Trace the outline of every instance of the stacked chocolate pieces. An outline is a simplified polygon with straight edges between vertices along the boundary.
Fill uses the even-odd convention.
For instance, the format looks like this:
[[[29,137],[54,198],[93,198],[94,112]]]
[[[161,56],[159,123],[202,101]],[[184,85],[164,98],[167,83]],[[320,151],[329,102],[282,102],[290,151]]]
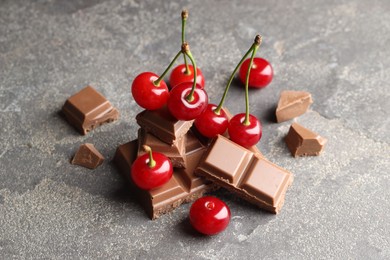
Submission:
[[[274,213],[278,213],[283,205],[286,191],[293,180],[292,174],[265,159],[255,145],[247,150],[231,141],[227,137],[221,136],[211,139],[204,138],[192,127],[193,121],[183,121],[177,120],[170,115],[167,108],[154,111],[144,111],[137,115],[137,122],[141,127],[138,132],[138,139],[119,146],[114,159],[121,172],[128,178],[133,190],[142,203],[151,219],[155,219],[164,214],[171,211],[183,203],[191,202],[203,196],[204,193],[214,190],[220,187],[224,187],[241,197],[265,210]],[[173,176],[170,181],[161,187],[149,191],[141,190],[133,184],[130,175],[131,164],[138,156],[144,153],[142,146],[146,144],[151,147],[153,151],[162,153],[171,159],[174,169]]]
[[[217,185],[207,181],[203,178],[194,175],[194,172],[207,147],[200,142],[190,129],[194,121],[183,121],[177,120],[170,115],[166,108],[160,110],[152,111],[146,110],[137,115],[136,120],[141,127],[138,132],[138,139],[124,144],[118,147],[114,159],[121,172],[128,178],[132,189],[136,194],[151,219],[155,219],[164,214],[171,211],[183,203],[191,202],[201,197],[207,192],[216,189]],[[146,152],[142,149],[143,144],[151,147],[153,151],[165,154],[172,162],[174,168],[174,172],[170,181],[161,187],[148,191],[142,190],[135,186],[131,179],[130,174],[131,166],[136,157]]]

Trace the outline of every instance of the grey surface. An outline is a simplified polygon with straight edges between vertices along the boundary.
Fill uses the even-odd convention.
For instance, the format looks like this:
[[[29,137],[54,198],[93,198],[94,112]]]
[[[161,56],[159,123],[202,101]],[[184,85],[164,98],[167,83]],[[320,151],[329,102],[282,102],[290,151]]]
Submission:
[[[258,259],[390,259],[390,193],[389,128],[390,2],[385,0],[337,1],[179,1],[59,1],[1,1],[0,6],[0,259],[48,258],[53,259],[129,259],[133,258]],[[185,205],[155,221],[150,221],[110,162],[118,145],[135,138],[137,127],[134,117],[140,111],[130,95],[130,85],[134,77],[143,70],[161,73],[180,46],[180,12],[183,7],[189,8],[188,39],[198,63],[206,77],[206,87],[212,102],[218,102],[229,75],[258,32],[265,37],[259,54],[272,62],[276,74],[273,83],[264,90],[250,92],[251,112],[260,118],[264,127],[264,135],[258,146],[268,159],[294,173],[295,181],[287,194],[285,205],[280,215],[267,214],[222,190],[214,194],[231,206],[232,220],[226,231],[214,237],[203,237],[193,232],[188,222],[189,205]],[[329,139],[324,153],[318,157],[293,159],[282,140],[292,121],[276,124],[273,113],[280,91],[286,89],[311,91],[314,101],[311,110],[295,120]],[[79,135],[58,113],[65,99],[89,83],[104,94],[121,112],[120,120],[102,127],[85,136]],[[80,144],[91,141],[107,158],[103,165],[94,171],[71,165],[69,160]],[[234,114],[244,110],[244,91],[236,81],[228,97],[227,106]]]

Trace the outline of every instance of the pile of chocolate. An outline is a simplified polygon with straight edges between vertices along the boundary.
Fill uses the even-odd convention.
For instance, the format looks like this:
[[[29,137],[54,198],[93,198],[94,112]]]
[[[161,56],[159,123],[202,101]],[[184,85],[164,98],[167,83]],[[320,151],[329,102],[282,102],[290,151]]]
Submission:
[[[223,187],[263,209],[273,213],[278,213],[283,205],[286,191],[293,180],[292,174],[265,159],[255,145],[249,150],[231,141],[225,136],[220,135],[216,138],[210,139],[201,136],[192,125],[193,121],[184,121],[175,119],[165,107],[159,110],[152,111],[146,110],[137,115],[136,120],[141,127],[138,132],[138,139],[126,143],[118,147],[114,160],[121,172],[128,180],[132,189],[136,194],[151,219],[155,219],[164,214],[170,212],[183,203],[191,202],[201,197],[207,192]],[[138,188],[131,180],[130,173],[132,162],[140,155],[144,153],[142,146],[147,145],[155,151],[165,154],[171,160],[174,167],[173,177],[167,183],[160,187],[149,191]]]

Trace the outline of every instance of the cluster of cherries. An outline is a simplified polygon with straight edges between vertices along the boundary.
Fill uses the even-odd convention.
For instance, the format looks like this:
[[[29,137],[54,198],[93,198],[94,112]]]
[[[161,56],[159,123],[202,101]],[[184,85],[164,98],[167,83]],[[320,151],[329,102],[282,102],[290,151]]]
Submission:
[[[220,102],[218,105],[208,103],[208,96],[205,90],[205,80],[201,70],[197,68],[195,60],[190,50],[189,44],[185,40],[185,27],[188,13],[185,9],[182,13],[182,43],[181,48],[166,69],[160,76],[151,72],[143,72],[134,79],[131,89],[134,98],[138,105],[148,110],[156,110],[166,106],[172,115],[179,120],[194,120],[194,125],[201,134],[208,138],[212,138],[227,131],[231,140],[247,148],[256,144],[262,136],[262,127],[260,121],[254,116],[249,113],[249,102],[248,87],[263,88],[271,82],[273,77],[273,69],[266,59],[254,58],[263,38],[258,34],[252,45],[237,65],[230,77]],[[150,147],[144,146],[146,154],[137,158],[132,167],[131,172],[134,183],[141,188],[148,190],[162,186],[172,177],[173,169],[170,160],[163,154],[151,151]],[[218,233],[225,229],[230,219],[230,211],[226,204],[217,198],[208,196],[197,200],[192,206],[190,212],[190,220],[195,229],[202,233],[209,235]],[[245,84],[245,96],[246,112],[235,115],[230,120],[222,107],[227,95],[230,85],[239,69],[239,79]],[[172,70],[169,80],[170,90],[164,79],[180,55],[183,55],[184,62]],[[187,63],[187,58],[191,61],[191,65]],[[251,53],[251,57],[247,58]]]

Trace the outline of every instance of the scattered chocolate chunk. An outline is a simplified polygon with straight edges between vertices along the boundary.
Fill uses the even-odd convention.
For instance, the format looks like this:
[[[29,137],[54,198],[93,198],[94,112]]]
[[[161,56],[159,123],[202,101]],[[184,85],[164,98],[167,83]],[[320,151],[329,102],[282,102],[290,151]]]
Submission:
[[[87,143],[81,145],[73,158],[71,162],[72,164],[82,166],[90,169],[94,169],[101,165],[103,163],[104,159],[103,155],[95,148],[93,144]]]
[[[150,110],[145,110],[136,116],[137,123],[144,129],[168,144],[174,144],[177,140],[181,138],[186,134],[193,124],[193,120],[189,121],[178,120],[171,115],[166,107],[164,107],[161,109],[152,111]]]
[[[216,184],[227,189],[232,192],[263,209],[273,213],[278,213],[281,209],[284,203],[285,194],[288,187],[293,182],[293,175],[287,171],[275,165],[264,158],[256,155],[252,152],[233,142],[222,135],[213,140],[195,172],[198,176],[202,176]]]
[[[80,133],[84,135],[95,128],[103,124],[111,122],[119,118],[119,113],[117,109],[113,107],[109,101],[100,93],[90,86],[88,86],[83,89],[68,99],[66,101],[62,108],[62,111],[69,123],[75,127]]]
[[[293,123],[291,126],[287,135],[285,138],[285,141],[291,153],[294,157],[301,156],[315,156],[319,155],[322,151],[327,141],[328,140],[324,138],[297,123]]]
[[[290,91],[282,91],[280,97],[276,111],[277,122],[281,122],[286,121],[301,115],[305,113],[311,104],[313,103],[312,98],[310,93],[303,91]]]
[[[134,140],[118,147],[114,159],[115,163],[121,172],[129,182],[132,191],[140,202],[151,219],[156,219],[162,215],[170,212],[182,204],[194,201],[203,196],[206,192],[217,189],[216,185],[206,181],[204,179],[194,175],[193,172],[197,165],[205,150],[206,149],[199,149],[194,146],[192,146],[195,150],[188,151],[189,157],[187,164],[187,168],[174,168],[174,172],[172,178],[165,184],[161,187],[148,191],[140,189],[132,182],[130,173],[132,162],[137,158],[138,140]]]
[[[171,160],[173,167],[182,168],[186,167],[186,159],[185,155],[186,151],[185,137],[179,139],[176,143],[171,145],[164,142],[159,139],[152,134],[141,128],[138,131],[138,141],[139,145],[138,152],[138,156],[142,155],[146,153],[144,149],[143,150],[143,145],[148,145],[154,152],[158,152],[163,154]]]

